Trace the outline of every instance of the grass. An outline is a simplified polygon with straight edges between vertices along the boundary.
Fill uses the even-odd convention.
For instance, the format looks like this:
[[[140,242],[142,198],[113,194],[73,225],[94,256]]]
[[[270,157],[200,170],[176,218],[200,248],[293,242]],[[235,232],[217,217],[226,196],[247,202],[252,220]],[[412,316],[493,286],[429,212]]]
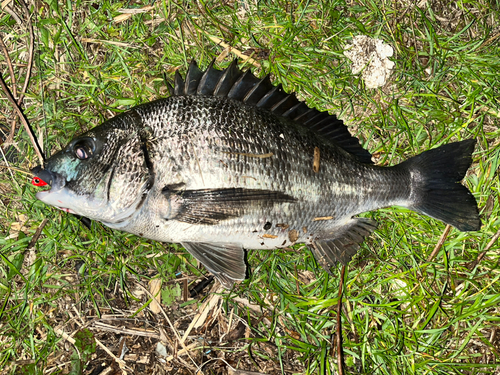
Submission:
[[[193,57],[204,67],[216,56],[225,67],[234,55],[209,39],[214,35],[237,50],[253,56],[261,65],[256,74],[269,73],[289,91],[295,91],[311,105],[338,114],[374,155],[379,165],[392,165],[439,144],[470,138],[478,138],[473,164],[464,181],[477,199],[484,220],[481,232],[461,233],[453,228],[435,258],[428,260],[445,228],[444,224],[403,209],[392,208],[366,214],[381,224],[347,269],[343,295],[342,330],[347,374],[500,374],[500,321],[499,242],[487,247],[499,227],[500,97],[500,3],[481,0],[420,2],[372,0],[307,2],[234,2],[156,1],[150,10],[117,23],[120,9],[137,9],[151,4],[144,2],[28,2],[35,33],[35,65],[23,109],[48,156],[72,138],[129,107],[167,95],[166,83],[178,68],[183,73]],[[134,330],[149,329],[159,335],[171,354],[179,344],[165,317],[150,310],[148,295],[137,285],[147,285],[151,279],[161,279],[167,315],[181,335],[214,292],[185,302],[178,294],[187,279],[191,283],[205,272],[178,246],[153,242],[109,229],[96,222],[88,230],[76,218],[38,202],[26,172],[38,162],[24,130],[14,136],[18,152],[7,168],[4,158],[0,167],[0,369],[9,374],[99,373],[114,362],[105,348],[119,358],[121,335],[130,351],[123,359],[137,373],[226,374],[229,367],[271,374],[337,374],[335,335],[340,269],[330,276],[321,270],[307,250],[249,251],[252,276],[231,292],[222,292],[222,302],[201,327],[192,331],[185,344],[195,344],[188,357],[182,356],[167,361],[154,353],[160,337],[118,333],[95,326],[98,321]],[[353,75],[342,48],[357,34],[379,38],[393,47],[395,67],[388,83],[380,89],[366,89],[359,75]],[[0,12],[0,28],[15,68],[18,91],[25,77],[27,42],[26,20],[17,3],[9,4],[22,21],[20,26],[7,11]],[[0,125],[9,127],[13,108],[1,95]],[[30,248],[30,241],[45,218],[49,219],[36,243]],[[2,76],[9,77],[4,56],[0,56]],[[94,348],[85,338],[87,333],[102,344]],[[61,331],[74,336],[73,342],[63,340]]]

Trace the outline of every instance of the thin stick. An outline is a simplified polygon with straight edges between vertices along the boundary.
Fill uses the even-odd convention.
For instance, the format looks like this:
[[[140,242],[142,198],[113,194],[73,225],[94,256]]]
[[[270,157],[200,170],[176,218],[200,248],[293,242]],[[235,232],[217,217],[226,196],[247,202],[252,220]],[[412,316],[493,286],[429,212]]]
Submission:
[[[133,370],[127,366],[125,361],[117,357],[99,340],[95,337],[94,338],[95,342],[117,363],[122,371],[122,374],[127,374],[128,372],[132,372],[133,374]]]
[[[170,319],[161,306],[159,306],[162,313],[167,321],[177,340],[185,351],[187,355],[193,363],[196,366],[197,370],[201,372],[201,370],[189,353],[189,350],[182,340],[178,332],[172,323]],[[137,284],[150,298],[155,299],[155,297],[150,293],[148,289],[144,287],[140,284]]]
[[[22,24],[22,22],[21,20],[15,11],[8,6],[6,5],[11,1],[4,1],[1,3],[2,9],[2,10],[9,14],[18,24]]]
[[[25,94],[30,81],[32,68],[33,64],[34,46],[34,35],[33,26],[31,20],[31,16],[24,0],[18,0],[22,8],[26,18],[28,24],[28,28],[30,35],[28,62],[26,77],[25,81],[18,100],[19,106],[22,102]]]
[[[214,36],[209,35],[207,32],[203,31],[207,36],[210,39],[215,43],[223,47],[223,48],[227,48],[231,52],[243,60],[242,62],[251,64],[259,69],[262,65],[254,59],[250,57],[245,55],[240,51],[236,48],[232,47],[220,39]]]
[[[172,355],[169,356],[164,359],[169,362],[173,360],[178,356],[185,355],[188,355],[190,350],[194,348],[201,349],[205,348],[198,342],[195,342],[191,344],[180,350],[176,353],[176,356]]]
[[[436,245],[434,249],[430,255],[427,260],[427,262],[431,262],[435,257],[440,250],[446,240],[447,237],[451,229],[451,227],[450,225],[446,225],[446,227]]]
[[[341,276],[339,287],[338,299],[337,308],[337,327],[336,336],[337,351],[338,375],[344,375],[344,356],[342,344],[342,334],[341,317],[342,305],[343,289],[345,273],[346,265],[342,265]]]
[[[497,34],[490,38],[484,42],[482,44],[479,48],[479,50],[483,49],[485,47],[495,40],[499,38],[500,37],[500,33],[497,33]]]
[[[15,179],[10,166],[7,159],[5,154],[2,148],[0,146],[0,153],[1,153],[4,160],[6,164],[7,169],[9,170],[12,180],[17,183],[16,179]],[[2,167],[4,167],[3,165]]]
[[[54,328],[54,332],[59,335],[65,340],[69,342],[74,345],[76,342],[77,341],[68,334],[61,329],[59,328]]]
[[[156,339],[160,339],[160,335],[155,331],[151,331],[135,329],[129,329],[122,327],[117,327],[98,321],[94,321],[93,324],[94,326],[89,329],[94,329],[102,331],[106,331],[134,336],[141,336],[148,337]]]
[[[43,230],[48,221],[48,220],[46,217],[39,226],[36,231],[26,249],[27,250],[29,250],[35,245]]]
[[[478,264],[479,264],[486,254],[498,239],[500,236],[500,229],[499,229],[492,238],[485,248],[484,251],[479,254],[475,262],[474,263],[474,267],[471,268],[473,268]]]
[[[8,66],[9,72],[11,78],[13,91],[13,97],[17,97],[16,81],[13,69],[13,67],[11,59],[5,44],[3,40],[4,39],[0,37],[0,47],[1,47]]]
[[[33,26],[31,20],[31,16],[24,0],[18,0],[20,4],[27,22],[27,26],[30,36],[28,51],[28,57],[26,77],[19,96],[16,101],[18,108],[22,103],[30,81],[33,63],[34,47],[34,35]],[[3,87],[5,83],[3,81],[2,87],[7,97],[10,95],[15,99],[17,96],[16,80],[13,72],[11,60],[3,40],[1,40],[0,43],[9,67],[9,72],[11,77],[13,90],[13,95]],[[12,122],[9,135],[7,139],[7,143],[11,143],[14,138],[14,134],[16,127],[15,118]],[[14,107],[24,125],[23,116],[19,115],[19,111]],[[22,24],[21,19],[14,17],[17,23]],[[41,161],[43,164],[43,157]],[[30,134],[29,130],[27,134]],[[36,145],[34,149],[37,149]]]
[[[6,46],[3,40],[3,38],[0,38],[0,47],[1,47],[8,66],[9,72],[10,77],[11,77],[13,96],[14,98],[17,97],[17,84],[15,76],[11,59]],[[6,140],[6,143],[12,143],[14,138],[14,134],[16,126],[16,121],[15,117],[12,121],[9,134]]]
[[[5,82],[1,73],[0,74],[0,84],[7,98],[11,103],[20,118],[27,133],[35,149],[35,151],[42,165],[44,162],[44,158],[40,148],[37,142],[29,125],[27,120],[24,115],[16,101],[13,97]]]

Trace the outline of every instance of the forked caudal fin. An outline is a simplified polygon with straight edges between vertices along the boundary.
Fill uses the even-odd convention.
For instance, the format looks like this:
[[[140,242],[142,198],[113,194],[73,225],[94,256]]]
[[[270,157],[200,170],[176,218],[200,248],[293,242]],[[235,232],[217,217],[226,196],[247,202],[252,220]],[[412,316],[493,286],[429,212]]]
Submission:
[[[411,193],[408,202],[405,206],[413,210],[442,221],[453,226],[462,231],[475,231],[480,229],[481,225],[476,200],[467,188],[460,183],[472,161],[471,155],[474,150],[475,139],[449,144],[425,152],[410,159],[394,167],[396,169],[401,169],[410,174]],[[327,272],[338,261],[345,265],[349,262],[364,240],[376,227],[376,222],[363,218],[353,218],[344,225],[333,232],[320,235],[313,243],[311,249],[317,261]]]
[[[447,144],[425,152],[400,164],[395,168],[408,168],[411,174],[412,190],[409,201],[408,208],[418,212],[442,221],[462,231],[475,231],[480,229],[481,225],[476,200],[469,190],[460,183],[472,162],[472,154],[475,144],[475,140],[471,139],[459,142]]]

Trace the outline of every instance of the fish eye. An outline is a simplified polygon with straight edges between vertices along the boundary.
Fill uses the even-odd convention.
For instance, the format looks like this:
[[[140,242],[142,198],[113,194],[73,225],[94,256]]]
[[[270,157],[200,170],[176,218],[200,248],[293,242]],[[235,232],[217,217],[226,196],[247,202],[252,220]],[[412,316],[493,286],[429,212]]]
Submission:
[[[92,140],[87,138],[79,141],[74,144],[73,149],[74,154],[77,158],[81,160],[85,160],[91,158],[93,155],[94,145]]]

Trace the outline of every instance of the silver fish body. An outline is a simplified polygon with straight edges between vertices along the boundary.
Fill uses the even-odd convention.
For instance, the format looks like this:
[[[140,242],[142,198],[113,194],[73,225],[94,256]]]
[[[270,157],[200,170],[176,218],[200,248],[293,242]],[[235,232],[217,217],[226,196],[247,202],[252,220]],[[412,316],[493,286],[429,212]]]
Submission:
[[[459,183],[470,164],[475,141],[470,140],[448,145],[429,151],[396,166],[383,168],[372,164],[369,155],[334,116],[313,110],[268,82],[267,77],[261,80],[232,66],[221,72],[210,66],[204,73],[192,62],[185,82],[177,75],[173,96],[135,107],[76,138],[64,149],[50,158],[44,169],[36,168],[34,173],[51,184],[51,190],[36,194],[40,200],[65,210],[103,222],[107,226],[159,241],[181,243],[228,287],[245,277],[244,249],[276,249],[303,242],[310,247],[319,263],[328,270],[336,261],[347,263],[355,253],[363,239],[376,228],[376,223],[369,219],[355,218],[357,214],[393,205],[403,206],[439,219],[462,230],[478,230],[480,225],[476,203],[470,192]]]
[[[210,97],[184,96],[164,99],[133,109],[141,119],[141,124],[152,129],[150,157],[155,181],[140,211],[130,221],[118,223],[116,227],[156,240],[168,242],[202,241],[207,242],[218,242],[228,234],[247,249],[269,249],[290,245],[289,231],[297,231],[298,238],[294,242],[310,242],[314,233],[344,225],[354,214],[396,204],[405,206],[409,195],[410,175],[401,171],[357,162],[353,156],[311,132],[301,132],[295,124],[252,107],[246,107],[237,102]],[[241,209],[233,202],[235,214],[228,213],[228,218],[212,223],[210,207],[185,221],[175,220],[181,208],[182,194],[166,194],[165,186],[172,191],[188,191],[238,189],[263,192],[263,200],[259,197]],[[313,153],[317,146],[321,151],[319,172],[313,172]],[[223,202],[214,201],[212,207],[218,211],[223,210]],[[279,192],[278,196],[266,198],[273,192]],[[237,201],[239,192],[234,192]],[[204,202],[201,198],[195,202]]]

